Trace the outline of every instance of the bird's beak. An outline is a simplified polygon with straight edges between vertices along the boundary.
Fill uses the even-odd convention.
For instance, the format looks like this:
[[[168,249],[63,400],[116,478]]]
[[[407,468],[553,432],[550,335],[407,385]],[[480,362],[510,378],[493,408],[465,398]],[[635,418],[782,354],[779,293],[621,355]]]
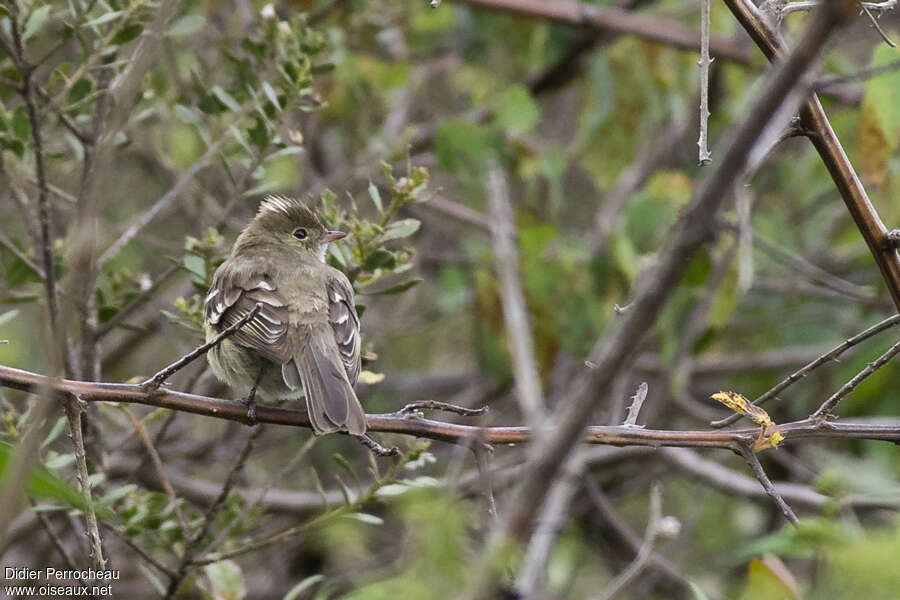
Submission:
[[[348,235],[344,232],[338,231],[327,231],[320,237],[319,242],[320,244],[324,244],[342,239]]]

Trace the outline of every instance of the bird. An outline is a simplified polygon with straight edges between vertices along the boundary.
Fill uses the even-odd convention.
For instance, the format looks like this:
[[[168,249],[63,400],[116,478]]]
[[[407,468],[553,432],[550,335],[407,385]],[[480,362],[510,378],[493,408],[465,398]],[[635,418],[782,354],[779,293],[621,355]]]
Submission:
[[[279,401],[295,401],[304,398],[313,432],[317,435],[343,431],[355,436],[364,436],[366,431],[365,414],[354,390],[361,368],[360,320],[355,307],[353,287],[345,274],[325,263],[328,244],[343,239],[347,233],[327,229],[316,211],[299,199],[272,195],[262,201],[256,214],[237,238],[229,255],[215,271],[204,304],[204,326],[207,342],[243,319],[259,305],[257,314],[233,334],[225,338],[207,353],[208,362],[217,378],[244,396],[249,421],[256,422],[256,392],[264,398]]]

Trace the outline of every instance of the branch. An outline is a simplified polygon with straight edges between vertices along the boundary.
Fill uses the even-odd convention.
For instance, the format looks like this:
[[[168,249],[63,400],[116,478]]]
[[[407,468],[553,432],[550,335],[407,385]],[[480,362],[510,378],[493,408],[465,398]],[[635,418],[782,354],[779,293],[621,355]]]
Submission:
[[[814,421],[823,421],[831,416],[833,410],[842,399],[851,392],[863,381],[887,363],[900,352],[900,341],[896,344],[852,378],[822,404],[809,418]]]
[[[199,346],[189,353],[158,372],[154,376],[139,385],[150,391],[158,389],[169,377],[189,364],[194,360],[222,342],[223,340],[236,332],[255,317],[261,309],[261,305],[257,304],[245,316],[219,333],[215,338]]]
[[[489,170],[485,189],[491,215],[493,248],[501,287],[500,301],[505,324],[508,348],[511,355],[514,378],[517,391],[516,397],[526,419],[532,427],[538,427],[544,420],[546,414],[539,371],[535,353],[533,336],[519,273],[519,258],[515,240],[516,232],[509,190],[505,175],[495,163]]]
[[[661,532],[662,511],[661,488],[657,482],[651,486],[649,502],[648,523],[642,544],[632,562],[602,591],[596,600],[611,600],[630,584],[640,573],[651,560],[657,540]]]
[[[630,12],[620,8],[594,5],[572,0],[557,0],[553,2],[542,0],[456,0],[462,4],[548,20],[589,29],[630,34],[677,48],[694,51],[699,45],[700,37],[699,32],[676,21]],[[714,35],[710,40],[710,49],[724,59],[743,64],[749,64],[750,59],[744,47],[730,40]]]
[[[837,359],[848,349],[881,332],[900,323],[900,313],[883,321],[848,339],[839,345],[800,368],[752,402],[753,405],[762,405],[793,384],[806,376],[811,372],[824,364]],[[736,422],[742,415],[733,414],[728,417],[709,423],[714,427],[722,427]]]
[[[27,371],[0,365],[0,386],[38,394],[42,385],[57,392],[72,394],[87,402],[119,402],[164,408],[251,425],[245,406],[242,402],[161,389],[149,392],[139,384],[76,381],[50,377]],[[739,444],[757,438],[759,427],[724,431],[658,430],[619,426],[589,426],[574,442],[620,446],[643,446],[658,447],[671,446],[720,448],[740,452]],[[399,434],[468,445],[475,439],[487,444],[519,444],[529,442],[533,434],[527,426],[495,426],[485,427],[389,414],[369,414],[367,418],[367,431]],[[895,420],[818,423],[808,419],[771,426],[768,433],[778,432],[785,436],[785,443],[819,439],[864,439],[900,442],[900,419]],[[309,429],[311,425],[306,412],[266,406],[258,406],[256,422],[284,425]]]
[[[802,127],[811,132],[810,139],[830,173],[849,211],[867,244],[878,266],[890,292],[895,305],[900,309],[900,255],[886,243],[887,230],[870,201],[864,188],[833,130],[816,95],[812,95],[800,111]],[[724,0],[726,4],[743,27],[770,61],[780,60],[785,55],[787,47],[779,32],[770,25],[753,3],[748,0]],[[823,10],[843,10],[846,18],[854,17],[856,3],[844,0],[825,3]]]
[[[751,448],[749,444],[741,446],[741,453],[747,461],[755,475],[766,492],[773,500],[787,520],[793,524],[798,523],[798,518],[790,507],[776,489],[762,467],[758,458]]]
[[[698,160],[701,167],[710,163],[712,159],[708,147],[708,120],[710,113],[708,108],[709,86],[709,68],[712,62],[709,49],[710,41],[710,0],[701,0],[701,25],[700,58],[698,62],[700,69],[700,130],[698,142]]]
[[[665,248],[660,251],[660,262],[643,273],[636,284],[635,299],[612,333],[603,340],[591,354],[590,361],[596,366],[572,385],[572,392],[559,403],[565,408],[543,447],[533,451],[534,458],[524,477],[501,539],[493,542],[495,549],[526,534],[557,470],[582,436],[599,393],[608,389],[619,372],[632,358],[640,341],[655,322],[657,314],[681,278],[692,255],[713,236],[716,215],[722,204],[733,194],[733,181],[743,175],[746,162],[763,131],[815,61],[833,29],[841,23],[844,15],[833,7],[818,13],[809,26],[796,50],[777,68],[735,132],[722,159],[707,179],[701,183],[692,201],[680,218]]]

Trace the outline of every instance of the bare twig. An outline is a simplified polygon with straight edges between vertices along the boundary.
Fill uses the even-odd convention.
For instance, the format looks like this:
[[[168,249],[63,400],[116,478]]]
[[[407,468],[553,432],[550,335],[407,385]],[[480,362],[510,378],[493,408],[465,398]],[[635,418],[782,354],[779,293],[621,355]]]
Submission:
[[[189,364],[194,360],[222,342],[224,339],[234,334],[242,327],[253,319],[261,309],[261,305],[258,304],[242,318],[222,331],[213,339],[199,346],[189,353],[158,372],[152,377],[140,385],[149,391],[157,390],[169,377]]]
[[[631,405],[629,406],[627,416],[624,422],[623,426],[636,427],[637,425],[637,419],[648,392],[648,384],[645,382],[641,382],[635,393],[631,398]]]
[[[540,0],[456,0],[462,4],[527,16],[593,29],[634,35],[685,50],[695,50],[699,44],[699,32],[676,21],[628,11],[620,8],[584,3],[572,0],[558,0],[551,2]],[[724,59],[744,64],[749,63],[749,59],[743,47],[731,40],[713,36],[710,40],[711,50]]]
[[[43,280],[44,278],[44,270],[33,261],[26,255],[10,240],[0,231],[0,244],[4,247]]]
[[[887,229],[871,203],[861,182],[833,130],[816,95],[814,93],[800,111],[801,125],[811,133],[810,140],[820,155],[877,264],[886,283],[896,307],[900,310],[900,255],[886,244]],[[750,0],[725,0],[726,5],[770,61],[775,61],[785,56],[788,48],[781,35]],[[843,13],[841,18],[848,20],[855,17],[854,2],[829,2],[822,5],[823,10],[838,11]],[[885,9],[896,5],[896,0],[869,7],[869,9]],[[818,5],[818,2],[812,2],[807,8]]]
[[[110,318],[98,326],[95,336],[98,340],[121,324],[127,319],[137,310],[148,302],[172,276],[179,272],[183,265],[177,263],[173,263],[160,274],[156,278],[147,289],[143,290],[139,293]]]
[[[175,492],[166,474],[160,457],[142,421],[138,419],[130,409],[124,405],[119,405],[119,409],[124,413],[131,423],[135,431],[136,431],[150,458],[157,476],[162,487],[166,494],[179,522],[186,539],[190,537],[190,531],[186,520],[178,502]]]
[[[867,339],[900,323],[900,314],[888,318],[850,338],[818,357],[790,375],[752,402],[755,405],[762,405],[790,386],[806,376],[817,368],[829,362],[837,360],[845,351]],[[740,414],[732,414],[725,418],[709,423],[714,427],[722,427],[734,423],[740,418]]]
[[[585,467],[584,454],[576,452],[570,458],[551,489],[536,521],[536,527],[530,538],[525,557],[516,579],[516,587],[523,600],[541,598],[545,587],[546,571],[559,534],[571,517],[569,506],[575,493],[578,489]]]
[[[760,463],[758,458],[749,444],[741,445],[741,453],[749,464],[753,472],[766,492],[772,499],[779,508],[787,520],[795,525],[798,521],[798,518],[769,479]]]
[[[141,232],[152,220],[176,201],[191,181],[195,178],[199,171],[206,167],[215,157],[224,144],[232,136],[229,131],[220,136],[192,166],[185,171],[174,185],[147,210],[140,214],[101,255],[98,260],[98,269],[115,256],[118,252]]]
[[[892,48],[896,48],[896,44],[891,40],[881,27],[876,17],[872,13],[870,8],[865,4],[867,3],[860,2],[860,6],[862,10],[870,20],[872,26],[880,36],[885,43]]]
[[[380,457],[389,457],[396,456],[400,454],[399,448],[393,447],[388,448],[383,446],[379,442],[369,435],[363,435],[359,436],[351,436],[376,455]]]
[[[900,352],[900,341],[896,344],[848,381],[836,392],[823,403],[810,417],[812,421],[823,421],[831,416],[834,409],[840,401],[843,398],[851,392],[863,381],[887,363]]]
[[[85,409],[81,400],[76,397],[65,402],[65,410],[68,421],[69,431],[75,449],[76,467],[76,477],[87,506],[84,511],[91,556],[95,568],[103,571],[106,567],[107,561],[105,557],[97,519],[93,504],[82,429],[82,415]]]
[[[660,532],[660,523],[662,519],[662,509],[661,488],[659,484],[655,484],[651,487],[648,514],[648,523],[642,544],[634,560],[597,596],[595,600],[610,600],[622,591],[641,573],[653,556],[653,551]]]
[[[212,526],[222,506],[229,496],[237,481],[237,476],[242,470],[253,448],[255,440],[263,431],[264,427],[253,427],[243,447],[229,472],[218,496],[207,508],[201,525],[194,535],[188,538],[178,569],[170,580],[165,599],[173,598],[177,594],[178,589],[190,570],[194,558],[201,547],[202,542]]]
[[[708,106],[709,98],[709,68],[713,60],[710,56],[709,49],[710,23],[710,0],[701,0],[701,25],[700,58],[698,62],[700,70],[700,130],[698,142],[698,160],[701,167],[711,163],[711,155],[708,149],[708,119],[710,115]]]
[[[489,408],[485,406],[475,409],[438,401],[426,400],[413,402],[406,405],[398,411],[398,414],[405,415],[409,415],[414,414],[424,409],[436,410],[458,414],[464,416],[480,416],[488,412]]]
[[[543,423],[546,409],[542,395],[541,381],[535,352],[532,332],[519,273],[519,262],[512,206],[506,175],[494,163],[488,171],[485,190],[491,213],[493,247],[501,290],[500,300],[506,328],[507,344],[511,355],[519,405],[529,424],[536,429]]]
[[[66,565],[68,569],[77,572],[81,572],[72,557],[65,547],[61,539],[49,519],[46,513],[42,511],[33,511],[39,521],[51,540],[54,546]],[[78,578],[79,583],[84,586],[88,585],[83,578]],[[36,503],[30,499],[32,506]]]

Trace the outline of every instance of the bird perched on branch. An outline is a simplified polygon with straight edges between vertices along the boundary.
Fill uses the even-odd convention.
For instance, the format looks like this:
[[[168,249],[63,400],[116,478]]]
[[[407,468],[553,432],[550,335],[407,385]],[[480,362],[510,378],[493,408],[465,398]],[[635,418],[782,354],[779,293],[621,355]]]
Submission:
[[[361,437],[366,431],[365,414],[353,389],[360,372],[360,323],[354,304],[353,288],[345,275],[324,262],[328,243],[342,239],[346,233],[327,230],[314,210],[299,200],[270,195],[261,203],[258,213],[238,237],[229,256],[215,272],[205,303],[205,329],[207,341],[246,316],[259,304],[259,312],[248,323],[209,351],[208,360],[216,376],[247,398],[249,419],[255,420],[255,393],[276,400],[295,400],[304,397],[314,434],[342,431]]]

